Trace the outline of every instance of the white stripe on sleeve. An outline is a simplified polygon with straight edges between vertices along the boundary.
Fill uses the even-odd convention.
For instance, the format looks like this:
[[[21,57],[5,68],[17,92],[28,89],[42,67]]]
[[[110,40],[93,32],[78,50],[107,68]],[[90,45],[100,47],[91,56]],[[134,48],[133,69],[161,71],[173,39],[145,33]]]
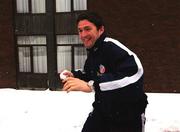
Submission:
[[[129,55],[133,55],[135,59],[135,61],[137,65],[138,69],[137,73],[134,74],[134,75],[127,77],[125,77],[121,79],[113,81],[101,83],[99,85],[101,90],[104,91],[112,90],[125,87],[126,86],[127,86],[136,82],[140,79],[143,74],[144,70],[143,72],[143,68],[142,65],[140,61],[136,55],[135,53],[134,53],[118,41],[114,39],[110,38],[105,38],[104,42],[105,40],[106,42],[110,41],[112,42],[121,48],[128,52]]]

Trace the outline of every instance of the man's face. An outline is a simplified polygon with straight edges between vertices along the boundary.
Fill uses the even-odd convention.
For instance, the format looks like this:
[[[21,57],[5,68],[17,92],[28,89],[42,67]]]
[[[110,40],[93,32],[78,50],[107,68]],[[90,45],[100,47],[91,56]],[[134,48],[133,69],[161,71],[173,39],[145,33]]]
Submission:
[[[93,46],[96,41],[104,31],[104,27],[102,26],[98,31],[95,25],[89,21],[87,20],[81,20],[80,22],[79,20],[78,26],[78,30],[80,39],[81,39],[84,44],[85,48],[89,48],[88,49],[92,47],[93,47]]]

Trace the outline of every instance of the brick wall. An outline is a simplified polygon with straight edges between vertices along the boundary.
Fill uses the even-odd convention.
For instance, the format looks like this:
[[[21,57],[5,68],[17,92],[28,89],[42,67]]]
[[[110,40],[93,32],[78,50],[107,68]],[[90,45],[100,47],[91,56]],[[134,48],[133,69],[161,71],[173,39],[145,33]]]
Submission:
[[[148,92],[180,92],[180,29],[180,1],[178,0],[141,0],[127,1],[129,0],[103,0],[103,2],[100,0],[96,0],[96,2],[92,1],[89,1],[89,10],[95,11],[102,15],[105,21],[107,30],[110,36],[118,39],[127,46],[131,49],[138,55],[142,62],[144,67],[145,73],[145,90]]]
[[[13,14],[12,7],[12,0],[1,0],[0,3],[0,87],[16,87],[16,72],[15,55],[15,48],[13,38],[13,19],[12,12]]]

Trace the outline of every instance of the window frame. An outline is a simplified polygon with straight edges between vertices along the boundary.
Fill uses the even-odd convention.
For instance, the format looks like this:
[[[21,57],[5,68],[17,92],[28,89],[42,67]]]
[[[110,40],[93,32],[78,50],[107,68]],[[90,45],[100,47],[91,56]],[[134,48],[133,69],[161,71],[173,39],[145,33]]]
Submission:
[[[56,42],[57,50],[57,56],[58,54],[58,47],[62,47],[60,46],[64,47],[63,46],[67,47],[65,46],[70,47],[71,51],[70,54],[71,52],[71,58],[70,56],[71,62],[71,69],[67,69],[70,70],[75,70],[75,56],[76,58],[75,53],[75,48],[80,47],[85,49],[85,47],[84,47],[82,42],[80,40],[79,43],[75,43],[67,44],[69,43],[61,44],[63,43],[59,44],[58,44],[57,40]],[[66,35],[64,34],[59,34],[57,35],[56,36],[56,40],[59,39],[57,37],[60,35]],[[77,35],[77,37],[80,37],[76,34],[67,34],[70,35]],[[57,69],[58,67],[58,59],[57,61]],[[84,57],[87,57],[87,53],[86,56]],[[59,71],[59,69],[56,70]]]
[[[33,73],[42,74],[40,73],[45,74],[49,73],[48,72],[48,66],[46,66],[46,72],[35,72],[34,69],[35,71],[34,66],[34,54],[33,50],[34,52],[34,47],[42,47],[42,46],[46,48],[46,58],[47,56],[48,58],[47,45],[47,36],[45,35],[16,35],[16,42],[17,44],[16,45],[18,54],[17,52],[18,57],[17,55],[18,61],[18,68],[19,70],[17,70],[21,73]],[[30,50],[30,57],[29,55],[30,59],[30,71],[21,71],[20,69],[20,65],[19,52],[19,47],[24,48],[22,47],[27,48],[31,49]],[[45,37],[45,40],[46,44],[42,43],[41,45],[41,43],[37,44],[29,44],[31,43],[27,44],[19,44],[18,41],[18,37],[30,37],[32,36],[40,36]],[[47,62],[47,58],[46,59]]]

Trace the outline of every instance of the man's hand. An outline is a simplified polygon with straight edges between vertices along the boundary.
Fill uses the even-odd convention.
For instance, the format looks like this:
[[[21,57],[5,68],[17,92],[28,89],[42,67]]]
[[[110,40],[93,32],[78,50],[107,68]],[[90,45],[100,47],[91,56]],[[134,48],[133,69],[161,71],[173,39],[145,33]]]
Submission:
[[[63,80],[67,78],[68,77],[73,77],[74,76],[73,73],[67,70],[63,70],[60,74],[61,75],[59,75],[61,80]]]
[[[72,77],[68,77],[64,80],[63,81],[64,83],[63,90],[68,92],[73,91],[81,91],[86,92],[90,92],[93,90],[88,86],[87,82],[84,81],[77,78]]]

